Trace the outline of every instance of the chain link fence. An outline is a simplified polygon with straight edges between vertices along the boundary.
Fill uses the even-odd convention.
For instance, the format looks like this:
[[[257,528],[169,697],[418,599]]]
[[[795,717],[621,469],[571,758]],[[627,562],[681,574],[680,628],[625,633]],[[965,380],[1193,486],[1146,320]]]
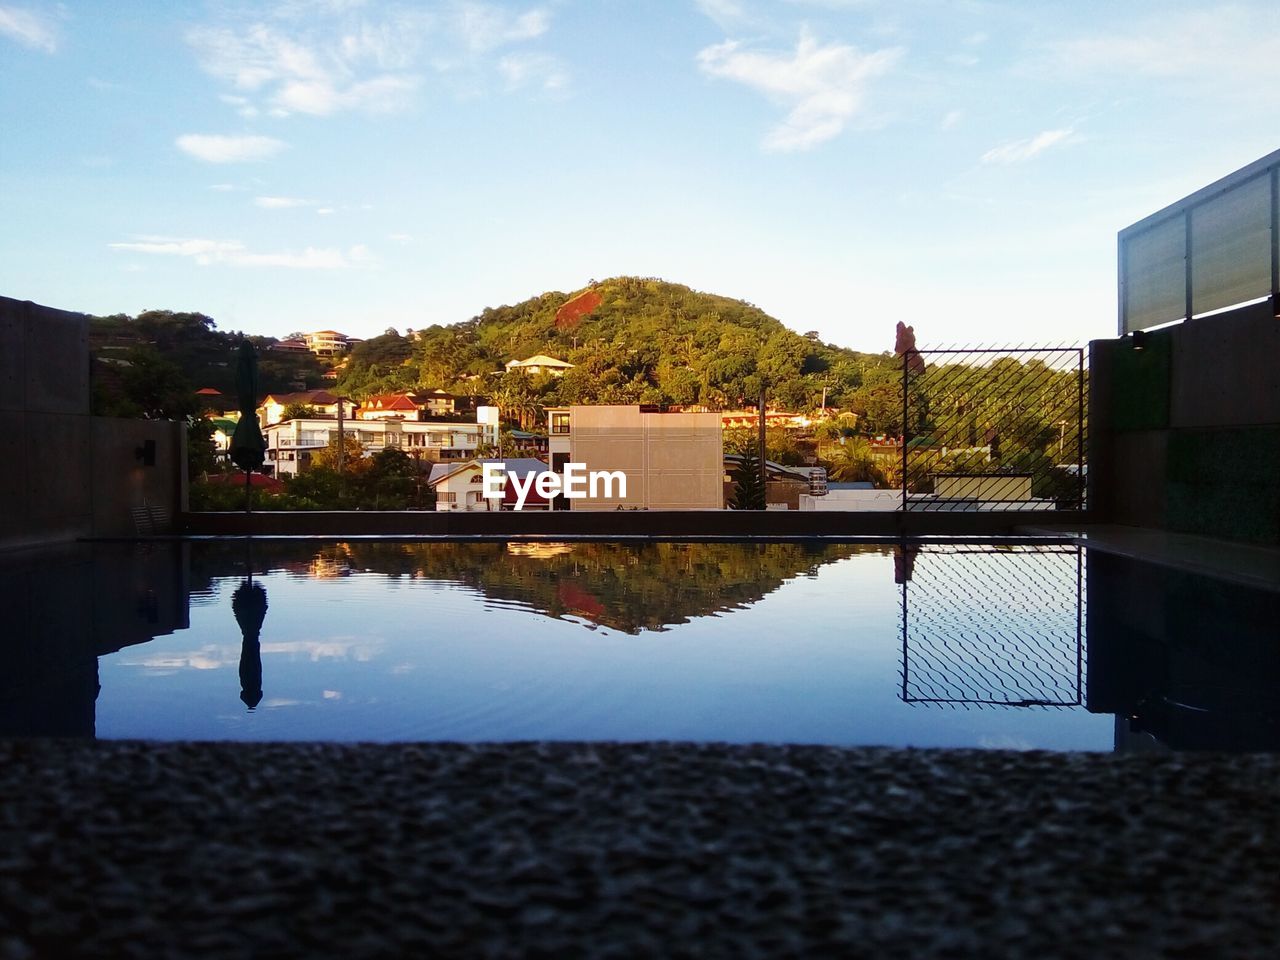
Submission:
[[[1075,347],[1052,348],[981,348],[909,350],[903,357],[901,481],[904,511],[1014,510],[1081,510],[1085,507],[1087,376],[1084,348]]]

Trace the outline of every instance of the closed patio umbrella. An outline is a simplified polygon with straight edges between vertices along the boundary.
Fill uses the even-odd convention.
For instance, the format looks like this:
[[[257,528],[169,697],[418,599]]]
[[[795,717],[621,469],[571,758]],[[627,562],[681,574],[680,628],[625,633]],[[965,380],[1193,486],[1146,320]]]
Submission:
[[[235,377],[237,400],[240,416],[229,445],[229,455],[232,462],[246,473],[246,512],[250,511],[250,473],[256,470],[260,471],[265,460],[266,444],[257,418],[258,376],[257,356],[254,347],[246,340],[242,340],[238,351]]]

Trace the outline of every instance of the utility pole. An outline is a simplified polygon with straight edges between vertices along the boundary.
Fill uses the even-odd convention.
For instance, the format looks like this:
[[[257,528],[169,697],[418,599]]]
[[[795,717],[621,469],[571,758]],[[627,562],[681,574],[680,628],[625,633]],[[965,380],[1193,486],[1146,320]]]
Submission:
[[[344,475],[345,457],[344,403],[344,398],[339,395],[337,406],[337,423],[338,433],[337,464],[340,486]]]
[[[759,444],[760,477],[762,496],[767,510],[767,471],[766,448],[766,390],[762,383],[759,401]]]

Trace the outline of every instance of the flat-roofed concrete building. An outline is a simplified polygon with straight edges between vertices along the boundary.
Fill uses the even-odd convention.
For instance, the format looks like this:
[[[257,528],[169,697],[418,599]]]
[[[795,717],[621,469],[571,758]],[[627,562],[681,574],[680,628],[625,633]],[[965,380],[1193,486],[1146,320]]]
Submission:
[[[723,505],[723,443],[720,413],[673,413],[638,405],[585,405],[548,409],[549,445],[552,469],[563,473],[565,463],[581,463],[587,471],[620,471],[626,475],[626,496],[620,496],[616,483],[610,496],[574,499],[555,498],[555,509],[592,510],[640,509],[665,510],[721,509]]]

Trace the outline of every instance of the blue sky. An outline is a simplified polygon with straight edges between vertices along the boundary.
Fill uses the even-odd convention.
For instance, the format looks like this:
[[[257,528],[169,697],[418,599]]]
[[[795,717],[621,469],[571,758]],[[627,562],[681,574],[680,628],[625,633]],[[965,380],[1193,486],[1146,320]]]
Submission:
[[[922,343],[1068,343],[1114,334],[1116,230],[1280,146],[1280,5],[1269,3],[1052,3],[909,0],[549,0],[539,3],[325,1],[0,3],[0,294],[98,314],[158,308],[202,310],[225,328],[272,334],[332,327],[357,335],[464,320],[485,308],[623,273],[658,277],[755,303],[794,329],[860,349],[890,349],[895,321],[912,322]]]

